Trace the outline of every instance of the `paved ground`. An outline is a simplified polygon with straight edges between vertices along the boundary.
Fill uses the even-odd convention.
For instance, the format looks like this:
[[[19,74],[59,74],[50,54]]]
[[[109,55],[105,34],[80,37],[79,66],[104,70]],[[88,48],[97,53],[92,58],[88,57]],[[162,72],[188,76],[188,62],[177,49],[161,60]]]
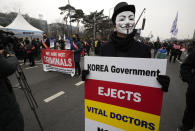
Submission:
[[[41,62],[37,61],[36,67],[30,68],[26,65],[22,65],[23,70],[26,76],[30,86],[33,94],[36,99],[39,106],[38,110],[37,110],[45,131],[84,131],[84,84],[80,82],[82,80],[77,77],[73,77],[56,72],[43,72]],[[170,88],[168,93],[165,93],[164,98],[161,118],[160,127],[160,131],[176,131],[176,127],[181,124],[182,117],[185,106],[185,94],[187,85],[180,80],[179,75],[180,62],[172,63],[168,62],[167,73],[171,78]],[[37,123],[32,111],[29,106],[22,90],[18,89],[14,89],[24,117],[25,123],[25,131],[38,131],[40,130]],[[50,101],[46,103],[44,100],[54,95],[60,95],[54,99],[49,99]],[[12,80],[12,84],[14,85],[18,84],[14,75],[10,79]],[[83,65],[83,58],[80,64]],[[62,94],[56,94],[60,92]]]

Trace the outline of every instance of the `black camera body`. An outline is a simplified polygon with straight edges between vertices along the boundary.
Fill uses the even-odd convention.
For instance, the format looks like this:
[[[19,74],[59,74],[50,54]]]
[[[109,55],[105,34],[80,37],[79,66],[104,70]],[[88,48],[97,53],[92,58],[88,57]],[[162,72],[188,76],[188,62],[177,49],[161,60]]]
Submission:
[[[10,32],[5,32],[7,31],[0,30],[0,50],[3,49],[13,51],[14,43],[16,43],[17,38],[15,36],[14,38],[14,33]]]

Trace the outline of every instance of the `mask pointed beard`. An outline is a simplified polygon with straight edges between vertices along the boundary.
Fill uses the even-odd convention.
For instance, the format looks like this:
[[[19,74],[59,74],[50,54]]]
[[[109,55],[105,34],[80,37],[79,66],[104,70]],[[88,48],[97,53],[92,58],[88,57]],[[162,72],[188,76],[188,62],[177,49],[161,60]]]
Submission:
[[[133,12],[129,11],[126,11],[119,13],[116,18],[116,30],[121,33],[124,34],[131,34],[133,31],[135,23],[135,18]]]

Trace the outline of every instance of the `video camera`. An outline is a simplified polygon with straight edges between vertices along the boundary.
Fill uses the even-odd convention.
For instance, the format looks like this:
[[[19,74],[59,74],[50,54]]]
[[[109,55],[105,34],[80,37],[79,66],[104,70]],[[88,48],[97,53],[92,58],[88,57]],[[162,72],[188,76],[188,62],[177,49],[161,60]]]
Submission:
[[[6,56],[6,54],[14,54],[15,50],[14,52],[15,46],[16,46],[18,41],[16,37],[15,38],[14,33],[10,32],[5,32],[7,31],[0,30],[0,50],[4,49],[4,56]]]
[[[0,50],[3,49],[10,51],[13,51],[14,44],[17,42],[17,38],[15,36],[14,38],[14,33],[10,32],[5,32],[7,31],[0,30]]]

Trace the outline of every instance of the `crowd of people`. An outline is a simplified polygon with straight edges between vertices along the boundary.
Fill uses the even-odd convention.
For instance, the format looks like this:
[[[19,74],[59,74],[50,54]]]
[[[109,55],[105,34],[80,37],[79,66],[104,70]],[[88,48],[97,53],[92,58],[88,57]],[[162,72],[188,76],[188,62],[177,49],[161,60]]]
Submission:
[[[145,44],[149,45],[153,53],[153,58],[158,58],[162,59],[166,58],[170,60],[168,61],[171,62],[175,63],[177,61],[175,60],[182,61],[182,54],[184,55],[183,58],[183,59],[191,52],[191,48],[192,48],[190,43],[188,42],[180,41],[176,41],[176,40],[174,41],[168,41],[162,42],[158,41],[154,42],[142,42]]]
[[[66,50],[75,50],[75,47],[73,43],[78,43],[79,51],[79,52],[80,53],[75,53],[76,57],[76,61],[79,60],[80,62],[80,56],[91,55],[92,51],[96,55],[100,54],[100,49],[102,44],[101,37],[98,35],[96,40],[85,39],[81,40],[78,34],[74,34],[73,33],[72,38],[71,42],[69,38],[64,40],[65,39],[54,39],[54,46],[52,47],[50,47],[50,39],[46,33],[44,33],[43,36],[43,38],[28,38],[30,37],[23,38],[19,38],[15,40],[17,41],[13,49],[16,55],[19,60],[23,60],[24,65],[25,65],[27,60],[30,62],[29,66],[35,66],[35,59],[41,60],[41,50],[43,49],[47,49]],[[68,44],[70,44],[70,46],[65,46]]]
[[[27,36],[25,39],[21,38],[19,38],[17,44],[15,48],[15,52],[18,59],[23,60],[25,65],[27,60],[29,60],[30,66],[35,66],[35,58],[37,59],[41,59],[41,49],[49,48],[49,49],[64,50],[70,50],[73,48],[72,43],[74,40],[70,41],[70,39],[62,40],[64,39],[54,39],[54,47],[50,48],[50,42],[50,38],[48,38],[47,34],[43,34],[43,39],[41,38],[33,38],[31,41]],[[147,45],[151,48],[151,52],[153,49],[153,55],[152,57],[161,59],[168,58],[170,63],[171,62],[176,62],[176,60],[181,61],[181,58],[182,54],[187,55],[190,51],[191,49],[190,44],[188,44],[182,41],[169,41],[163,42],[157,41],[155,42],[142,42],[142,43]],[[102,50],[103,41],[100,35],[96,36],[96,40],[86,39],[80,39],[79,35],[77,34],[73,34],[72,37],[73,39],[76,35],[76,41],[80,43],[82,49],[79,54],[82,56],[86,55],[90,56],[90,53],[94,52],[94,55],[100,55]],[[70,48],[68,49],[66,47],[67,42],[68,43],[70,44]]]
[[[15,53],[18,59],[20,60],[24,60],[24,64],[26,64],[27,59],[29,60],[30,66],[34,66],[35,64],[35,59],[33,58],[38,57],[40,58],[41,48],[40,50],[41,43],[38,37],[37,39],[34,38],[30,41],[28,37],[24,38],[26,39],[20,38],[19,37],[17,44],[15,48]]]

